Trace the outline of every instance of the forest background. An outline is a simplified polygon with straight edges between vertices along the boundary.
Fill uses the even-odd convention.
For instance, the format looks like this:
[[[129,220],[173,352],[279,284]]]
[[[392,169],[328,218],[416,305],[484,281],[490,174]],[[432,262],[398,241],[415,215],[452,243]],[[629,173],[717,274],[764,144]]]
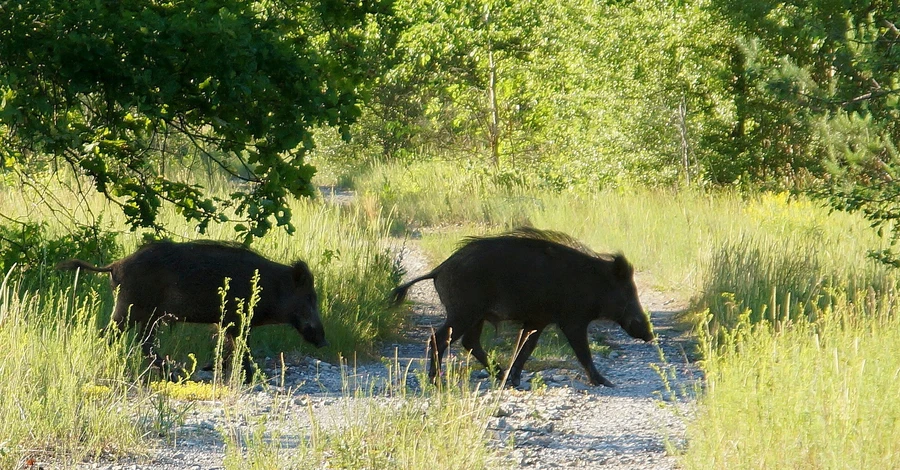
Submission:
[[[131,225],[160,229],[154,217],[161,205],[170,203],[202,229],[230,208],[247,221],[235,228],[248,241],[275,225],[291,227],[285,197],[312,194],[310,156],[343,174],[360,172],[375,162],[449,159],[478,167],[487,163],[506,175],[555,191],[571,187],[600,188],[627,185],[762,188],[808,192],[826,198],[838,209],[862,210],[875,224],[890,228],[898,216],[896,178],[899,99],[897,6],[889,2],[735,2],[716,0],[668,2],[385,1],[348,5],[338,2],[179,2],[103,4],[38,0],[5,5],[0,70],[3,172],[10,183],[42,172],[68,171],[93,177],[94,189],[119,202]],[[211,198],[197,180],[179,181],[169,168],[201,164],[252,184],[223,199]]]

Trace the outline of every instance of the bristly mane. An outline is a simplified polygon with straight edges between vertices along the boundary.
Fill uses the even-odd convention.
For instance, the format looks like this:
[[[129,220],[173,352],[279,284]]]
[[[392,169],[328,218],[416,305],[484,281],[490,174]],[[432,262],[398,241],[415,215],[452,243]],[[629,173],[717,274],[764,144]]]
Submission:
[[[578,240],[567,234],[562,232],[549,230],[543,230],[532,227],[523,226],[495,236],[475,237],[468,237],[463,240],[460,245],[464,245],[475,241],[493,238],[498,238],[505,237],[531,239],[546,241],[562,245],[575,250],[591,257],[610,260],[611,256],[598,253]]]
[[[168,244],[179,245],[183,245],[190,244],[198,246],[205,246],[240,252],[246,252],[262,256],[253,249],[239,242],[223,240],[200,239],[196,240],[189,240],[182,242],[177,242],[169,238],[164,238],[162,239],[149,241],[140,246],[139,250],[150,247],[154,245]]]

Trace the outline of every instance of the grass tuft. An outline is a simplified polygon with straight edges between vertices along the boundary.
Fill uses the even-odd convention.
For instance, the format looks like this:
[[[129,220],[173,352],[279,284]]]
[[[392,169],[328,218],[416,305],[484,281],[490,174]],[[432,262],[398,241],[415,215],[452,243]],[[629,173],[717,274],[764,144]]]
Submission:
[[[284,432],[283,413],[274,413],[262,419],[256,419],[252,426],[227,430],[225,467],[229,469],[315,469],[334,468],[355,469],[388,468],[415,470],[434,467],[437,461],[443,469],[494,469],[497,458],[487,446],[487,421],[496,405],[494,399],[468,384],[468,367],[449,365],[438,386],[412,391],[407,382],[410,367],[404,367],[394,360],[389,378],[382,384],[374,384],[347,390],[339,405],[323,416],[324,410],[308,405],[309,426]],[[427,380],[423,375],[416,380]]]
[[[0,468],[21,468],[28,459],[49,460],[73,463],[92,456],[140,453],[144,447],[144,430],[134,418],[141,413],[141,399],[135,400],[131,378],[137,375],[136,363],[126,342],[103,337],[95,326],[95,313],[99,302],[97,296],[73,300],[67,292],[45,294],[42,300],[35,294],[20,295],[6,282],[0,288],[0,397],[0,431],[1,441]]]
[[[900,460],[897,445],[900,440],[900,390],[897,386],[900,358],[894,353],[900,345],[900,317],[896,313],[900,307],[895,291],[879,297],[868,295],[871,303],[867,306],[839,296],[823,309],[816,311],[816,320],[810,320],[801,311],[790,320],[753,322],[749,310],[740,315],[735,326],[724,334],[701,336],[705,357],[706,386],[697,415],[688,428],[689,445],[682,461],[686,469],[729,468],[795,468],[799,469],[876,468],[899,468]]]

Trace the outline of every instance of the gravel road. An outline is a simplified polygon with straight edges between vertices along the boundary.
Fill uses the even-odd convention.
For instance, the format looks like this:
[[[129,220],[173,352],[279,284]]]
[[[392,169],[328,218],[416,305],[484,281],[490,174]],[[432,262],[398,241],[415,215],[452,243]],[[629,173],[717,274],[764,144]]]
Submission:
[[[611,388],[590,386],[573,355],[547,369],[523,373],[523,387],[504,391],[499,409],[488,425],[492,445],[501,456],[502,467],[537,469],[677,469],[676,459],[668,450],[682,445],[685,420],[693,406],[688,392],[699,377],[698,369],[686,359],[685,350],[690,350],[688,337],[673,328],[673,314],[684,306],[679,300],[653,289],[650,278],[638,272],[637,281],[643,307],[650,311],[659,346],[632,339],[614,323],[598,323],[593,326],[612,350],[608,355],[593,355],[601,373],[618,386]],[[224,450],[223,429],[248,432],[254,418],[276,410],[286,419],[281,425],[296,430],[308,426],[310,409],[322,426],[338,425],[343,408],[356,401],[380,399],[351,397],[344,393],[346,383],[379,383],[389,375],[383,362],[344,368],[306,357],[283,370],[270,359],[266,361],[266,372],[275,386],[257,388],[227,402],[192,402],[186,405],[182,422],[174,426],[167,440],[158,440],[148,455],[79,464],[77,468],[118,470],[169,469],[223,469]],[[381,345],[384,357],[397,357],[402,365],[411,363],[413,370],[424,367],[425,345],[431,331],[443,322],[443,309],[430,282],[422,282],[410,289],[409,298],[413,303],[409,327],[398,342]],[[432,266],[411,242],[398,251],[409,277],[427,272]],[[472,379],[487,382],[485,371],[475,370]],[[450,353],[462,355],[461,347],[454,343]],[[669,380],[669,387],[654,366]]]

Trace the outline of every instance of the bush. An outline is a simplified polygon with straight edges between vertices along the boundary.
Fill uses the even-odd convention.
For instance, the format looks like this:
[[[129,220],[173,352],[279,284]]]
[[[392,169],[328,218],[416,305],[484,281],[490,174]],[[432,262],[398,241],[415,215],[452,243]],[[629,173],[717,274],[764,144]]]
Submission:
[[[4,242],[0,247],[0,272],[5,274],[14,268],[19,275],[19,286],[24,289],[33,291],[50,286],[58,286],[62,275],[52,268],[57,262],[71,258],[78,258],[103,265],[120,257],[122,250],[116,239],[116,234],[100,230],[99,222],[95,225],[80,225],[74,232],[53,237],[46,222],[17,222],[0,226],[0,239]]]

